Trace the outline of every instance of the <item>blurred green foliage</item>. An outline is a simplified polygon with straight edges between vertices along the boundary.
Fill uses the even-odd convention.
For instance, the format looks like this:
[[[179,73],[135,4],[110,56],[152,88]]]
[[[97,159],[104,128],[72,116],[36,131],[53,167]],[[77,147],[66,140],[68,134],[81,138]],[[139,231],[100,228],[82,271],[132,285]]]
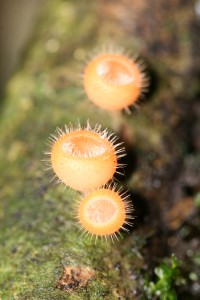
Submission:
[[[170,262],[163,263],[154,269],[154,272],[156,276],[155,282],[148,279],[146,280],[144,285],[144,289],[147,299],[151,299],[172,300],[176,300],[177,296],[176,292],[174,288],[175,285],[182,281],[180,269],[181,262],[176,257],[173,253],[170,260]]]

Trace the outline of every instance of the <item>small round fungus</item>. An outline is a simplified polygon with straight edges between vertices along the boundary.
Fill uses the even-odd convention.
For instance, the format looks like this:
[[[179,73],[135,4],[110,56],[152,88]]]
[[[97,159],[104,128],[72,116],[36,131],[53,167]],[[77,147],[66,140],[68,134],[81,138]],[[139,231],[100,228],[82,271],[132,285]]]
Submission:
[[[127,224],[130,225],[132,224],[128,220],[133,218],[131,215],[133,209],[131,201],[127,199],[128,197],[127,193],[120,194],[119,191],[115,191],[114,188],[102,188],[93,191],[85,196],[79,203],[77,219],[81,226],[81,229],[84,233],[93,235],[97,237],[110,237],[113,241],[113,238],[117,238],[117,234],[121,235],[120,234],[119,229],[128,230],[123,226]]]
[[[106,54],[101,54],[92,59],[86,67],[84,73],[84,87],[89,99],[98,106],[104,109],[111,110],[117,110],[126,109],[136,101],[144,90],[144,88],[148,86],[148,81],[146,76],[144,72],[142,72],[142,64],[135,62],[130,58],[124,55],[116,53],[104,53]]]
[[[79,126],[75,129],[71,127],[69,128],[66,127],[65,131],[57,128],[57,134],[51,136],[51,151],[46,153],[50,155],[50,165],[61,182],[74,189],[85,192],[102,186],[108,182],[113,176],[118,167],[117,162],[119,157],[124,155],[124,148],[120,148],[121,143],[115,144],[117,138],[111,134],[106,130],[101,131],[101,126],[96,126],[93,130],[88,123],[87,126],[83,129]]]

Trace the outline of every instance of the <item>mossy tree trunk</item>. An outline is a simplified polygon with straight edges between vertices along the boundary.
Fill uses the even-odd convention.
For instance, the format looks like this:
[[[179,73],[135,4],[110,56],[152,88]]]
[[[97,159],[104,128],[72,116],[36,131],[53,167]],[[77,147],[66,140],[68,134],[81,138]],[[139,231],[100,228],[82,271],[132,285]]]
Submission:
[[[195,36],[190,33],[193,25],[192,4],[182,5],[177,1],[161,1],[153,7],[146,1],[52,1],[44,7],[41,19],[35,31],[34,37],[18,70],[8,85],[2,106],[0,148],[1,163],[0,242],[0,291],[1,299],[126,299],[143,299],[143,281],[148,264],[149,255],[145,249],[145,237],[150,235],[152,226],[163,223],[168,228],[167,218],[161,207],[168,209],[173,202],[168,202],[170,185],[175,189],[174,182],[187,147],[187,135],[184,130],[190,120],[186,121],[185,127],[179,126],[198,90],[198,82],[195,73],[196,63]],[[70,122],[75,125],[78,119],[84,126],[88,118],[92,126],[97,123],[114,131],[124,140],[128,150],[127,166],[124,177],[120,178],[125,189],[129,188],[131,193],[140,195],[154,204],[147,203],[148,214],[146,224],[142,216],[143,212],[137,210],[136,215],[145,223],[115,244],[96,242],[82,238],[78,232],[74,219],[74,202],[80,198],[78,193],[50,183],[51,176],[50,172],[46,172],[43,152],[49,148],[44,144],[57,127],[62,127]],[[85,62],[95,47],[99,49],[110,44],[125,48],[134,54],[139,53],[147,62],[151,79],[151,85],[147,100],[140,108],[129,116],[125,114],[119,117],[97,108],[86,99],[80,77]],[[69,287],[64,291],[55,287],[63,271],[63,266],[91,270],[92,278],[85,287]],[[156,168],[165,170],[162,180],[155,177],[152,170]],[[174,202],[183,195],[175,190],[173,196]],[[161,255],[167,255],[162,247]],[[154,215],[154,222],[148,219]],[[174,132],[180,129],[180,135]],[[185,81],[190,88],[185,87]]]

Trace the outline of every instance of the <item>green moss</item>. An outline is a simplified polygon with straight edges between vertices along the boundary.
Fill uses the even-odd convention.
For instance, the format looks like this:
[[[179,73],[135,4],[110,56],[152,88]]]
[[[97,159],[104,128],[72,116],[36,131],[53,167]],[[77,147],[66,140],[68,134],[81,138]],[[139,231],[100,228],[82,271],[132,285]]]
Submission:
[[[170,262],[164,262],[160,265],[154,269],[155,275],[156,275],[156,279],[157,280],[153,281],[146,280],[144,284],[144,291],[145,289],[147,299],[152,299],[155,297],[156,299],[167,300],[176,300],[178,296],[174,288],[176,284],[182,280],[180,274],[180,266],[181,262],[174,256],[176,255],[172,255],[171,260]]]

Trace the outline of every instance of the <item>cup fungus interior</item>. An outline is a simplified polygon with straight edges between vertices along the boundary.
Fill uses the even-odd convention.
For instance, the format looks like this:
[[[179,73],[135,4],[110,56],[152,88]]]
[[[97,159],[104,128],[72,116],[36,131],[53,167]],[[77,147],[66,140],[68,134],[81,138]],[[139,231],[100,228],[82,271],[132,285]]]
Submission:
[[[111,58],[105,59],[98,63],[97,70],[98,75],[104,79],[109,83],[113,85],[126,85],[134,82],[135,78],[134,74],[138,70],[135,70],[130,62],[125,61],[122,59]]]
[[[113,219],[117,212],[117,208],[115,204],[110,199],[102,198],[100,199],[95,199],[90,201],[86,207],[86,216],[89,222],[93,223],[97,225],[101,225],[107,222],[109,222]]]
[[[110,144],[108,144],[108,141],[101,139],[99,135],[95,133],[85,131],[83,132],[75,132],[72,134],[66,135],[64,138],[61,146],[64,153],[71,156],[76,157],[86,158],[91,157],[97,157],[102,155],[106,153],[106,151],[110,149]]]

